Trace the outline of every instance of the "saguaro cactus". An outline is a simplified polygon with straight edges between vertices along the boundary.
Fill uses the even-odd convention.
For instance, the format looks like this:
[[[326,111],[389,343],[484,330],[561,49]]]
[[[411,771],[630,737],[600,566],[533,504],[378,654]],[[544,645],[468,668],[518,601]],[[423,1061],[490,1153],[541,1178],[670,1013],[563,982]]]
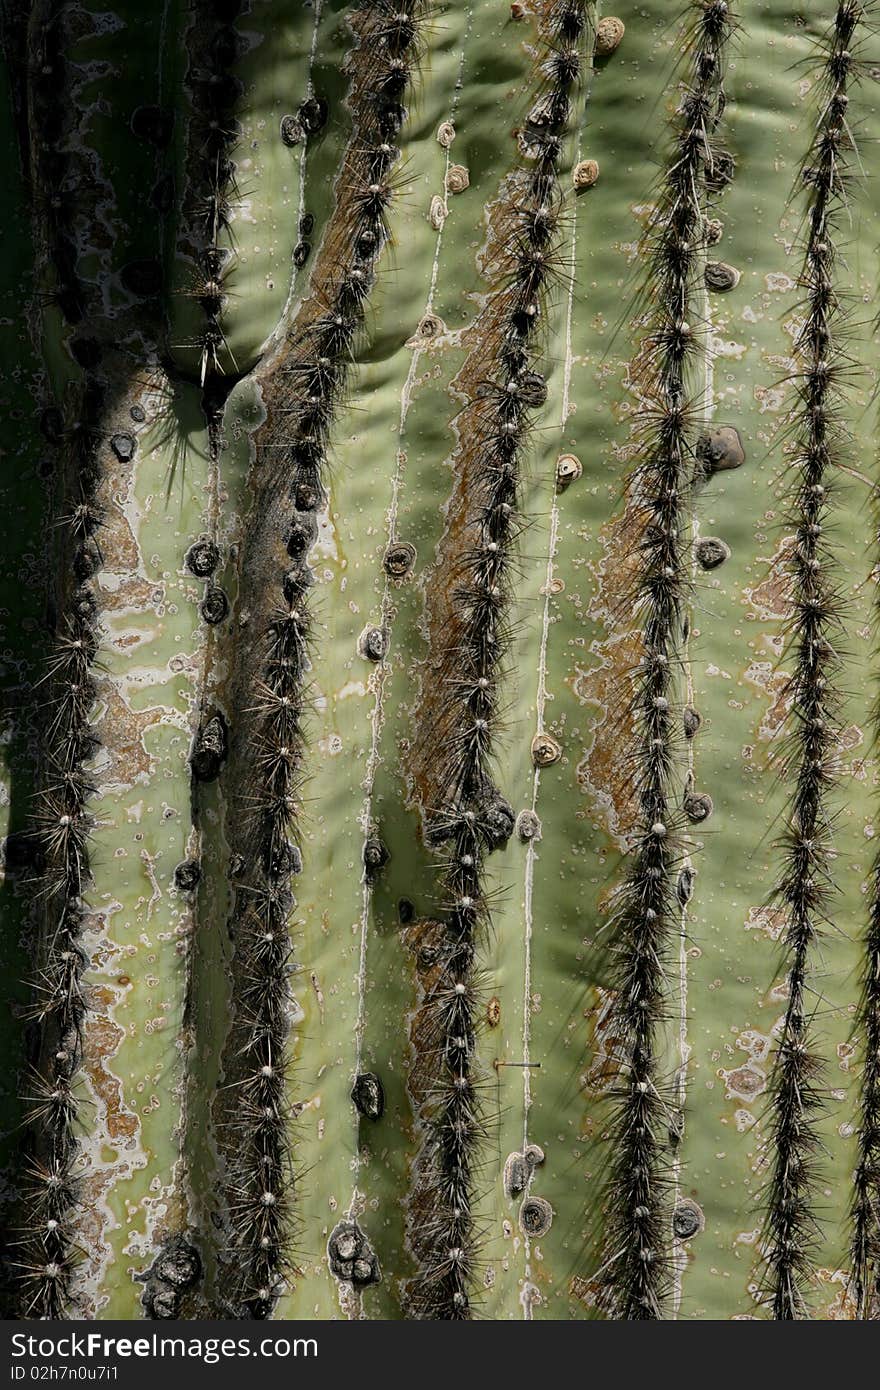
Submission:
[[[8,237],[3,262],[3,848],[5,1305],[11,1316],[155,1318],[875,1318],[880,1254],[880,966],[874,706],[876,240],[871,216],[880,44],[869,0],[690,0],[672,20],[665,0],[439,4],[426,0],[193,0],[171,7],[9,0],[2,7]]]

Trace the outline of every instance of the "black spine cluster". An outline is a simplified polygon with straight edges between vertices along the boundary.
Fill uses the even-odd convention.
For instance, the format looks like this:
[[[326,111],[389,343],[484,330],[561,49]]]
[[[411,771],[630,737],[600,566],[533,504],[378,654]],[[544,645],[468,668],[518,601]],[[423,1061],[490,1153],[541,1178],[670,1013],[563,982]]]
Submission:
[[[634,676],[633,711],[636,729],[632,774],[638,816],[625,874],[616,896],[611,964],[615,980],[615,1023],[620,1071],[611,1130],[600,1283],[600,1303],[609,1316],[623,1320],[660,1319],[670,1284],[670,1162],[667,1145],[671,1104],[657,1052],[658,1031],[666,1014],[665,968],[669,944],[679,933],[682,908],[676,894],[683,821],[676,754],[682,727],[680,700],[681,666],[690,569],[689,512],[695,474],[695,425],[705,405],[689,384],[689,366],[706,347],[700,284],[707,246],[706,191],[717,185],[716,170],[730,161],[716,140],[725,102],[723,84],[726,49],[735,25],[734,8],[723,0],[695,0],[688,18],[684,46],[688,68],[675,118],[673,150],[665,165],[645,248],[647,268],[647,330],[635,365],[641,398],[638,460],[629,481],[631,503],[640,518],[640,553],[633,600],[642,625],[642,655]]]
[[[482,342],[476,349],[490,370],[459,419],[459,437],[474,460],[467,518],[471,538],[454,586],[454,644],[443,655],[444,688],[426,744],[441,759],[437,784],[442,790],[442,809],[430,822],[432,839],[447,849],[442,885],[447,906],[440,964],[425,1003],[439,1076],[426,1110],[427,1140],[419,1163],[419,1199],[410,1237],[421,1268],[411,1292],[411,1308],[417,1318],[470,1319],[477,1250],[474,1183],[485,1126],[475,1059],[478,1001],[473,972],[478,941],[489,919],[484,868],[484,857],[510,837],[514,815],[491,781],[490,763],[499,723],[499,686],[509,635],[509,608],[519,522],[519,490],[523,453],[533,428],[534,410],[546,400],[546,381],[538,369],[541,316],[558,270],[558,241],[562,203],[559,174],[572,97],[582,76],[588,24],[584,0],[554,0],[543,21],[540,91],[522,133],[529,162],[520,169],[509,205],[510,226],[493,267],[500,284],[488,307],[491,354]]]
[[[230,1201],[238,1304],[254,1317],[268,1317],[288,1273],[294,1185],[288,1137],[289,1117],[285,1096],[289,1081],[287,1046],[291,946],[289,922],[295,903],[290,883],[301,862],[296,840],[304,760],[302,724],[308,666],[309,590],[313,581],[307,555],[317,535],[317,513],[325,498],[323,483],[330,433],[352,366],[379,255],[390,237],[388,212],[395,195],[394,167],[401,153],[396,142],[407,113],[404,100],[419,53],[426,0],[364,0],[352,23],[359,40],[349,61],[355,131],[339,181],[338,239],[342,252],[315,312],[291,331],[279,417],[283,423],[280,466],[287,492],[285,544],[291,562],[282,582],[278,608],[267,629],[256,694],[249,716],[249,832],[241,850],[234,920],[238,987],[235,1023],[241,1067]]]
[[[79,1199],[76,1077],[82,1061],[84,1024],[87,1007],[83,978],[88,963],[82,942],[86,894],[90,881],[89,840],[92,822],[87,805],[94,791],[87,768],[98,746],[89,717],[95,697],[93,668],[98,648],[98,608],[91,580],[102,562],[96,538],[102,511],[96,499],[100,474],[96,458],[106,391],[99,380],[89,376],[82,387],[78,420],[62,439],[70,476],[71,513],[64,519],[65,566],[68,578],[50,664],[39,690],[46,714],[43,742],[43,787],[39,793],[34,834],[39,916],[38,971],[33,983],[36,1062],[28,1087],[30,1129],[27,1162],[23,1316],[60,1318],[67,1308],[77,1245],[72,1227]]]
[[[794,667],[788,687],[790,747],[783,766],[792,786],[784,846],[785,862],[778,893],[785,910],[788,996],[775,1065],[772,1089],[771,1163],[764,1240],[767,1275],[766,1302],[776,1320],[807,1317],[813,1251],[819,1231],[816,1211],[818,1120],[824,1105],[820,1063],[810,1035],[816,1000],[812,959],[827,919],[832,891],[833,809],[829,798],[837,775],[841,616],[841,599],[827,537],[832,476],[846,455],[846,435],[838,420],[848,367],[842,344],[848,310],[835,279],[841,221],[847,218],[848,161],[854,152],[848,94],[854,74],[854,48],[865,7],[854,0],[842,0],[824,44],[824,69],[818,120],[801,177],[807,201],[804,223],[803,318],[794,347],[797,360],[796,437],[789,466],[793,488],[792,521],[794,539],[789,558],[792,592],[789,655]]]

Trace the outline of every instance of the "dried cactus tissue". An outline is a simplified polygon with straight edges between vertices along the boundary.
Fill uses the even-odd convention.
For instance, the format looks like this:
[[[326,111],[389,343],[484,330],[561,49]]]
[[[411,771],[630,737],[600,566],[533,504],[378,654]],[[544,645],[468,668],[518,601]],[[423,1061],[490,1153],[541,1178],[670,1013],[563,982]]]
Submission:
[[[880,1320],[880,656],[878,652],[878,244],[873,217],[880,145],[880,8],[875,0],[599,0],[182,0],[4,0],[0,12],[6,193],[0,291],[0,961],[2,1314],[8,1320]]]

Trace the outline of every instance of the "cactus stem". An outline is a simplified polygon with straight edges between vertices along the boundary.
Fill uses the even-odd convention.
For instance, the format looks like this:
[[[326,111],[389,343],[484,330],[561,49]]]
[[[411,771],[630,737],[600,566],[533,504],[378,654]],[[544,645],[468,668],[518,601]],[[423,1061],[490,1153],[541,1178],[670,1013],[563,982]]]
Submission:
[[[857,1157],[850,1210],[851,1236],[852,1283],[857,1317],[875,1321],[880,1315],[880,1154],[880,855],[874,857],[870,879],[868,920],[863,947],[861,998],[858,1006],[856,1026],[861,1036],[862,1058],[857,1135]],[[873,483],[872,489],[876,512],[880,489]],[[875,536],[880,542],[880,519],[875,519]],[[880,702],[876,702],[874,716],[876,722],[880,717]]]

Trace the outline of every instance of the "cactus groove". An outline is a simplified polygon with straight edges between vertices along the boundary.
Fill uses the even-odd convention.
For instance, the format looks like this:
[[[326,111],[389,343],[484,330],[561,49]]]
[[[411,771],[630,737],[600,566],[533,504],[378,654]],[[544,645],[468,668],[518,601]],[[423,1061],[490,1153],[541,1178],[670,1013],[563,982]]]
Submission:
[[[872,0],[684,0],[673,17],[665,0],[442,4],[439,0],[191,0],[184,5],[11,0],[0,7],[8,228],[1,282],[0,804],[4,1070],[1,1133],[4,1313],[20,1319],[876,1319],[880,1313],[880,880],[876,706],[876,300],[880,265],[869,204],[880,134],[877,10]]]

